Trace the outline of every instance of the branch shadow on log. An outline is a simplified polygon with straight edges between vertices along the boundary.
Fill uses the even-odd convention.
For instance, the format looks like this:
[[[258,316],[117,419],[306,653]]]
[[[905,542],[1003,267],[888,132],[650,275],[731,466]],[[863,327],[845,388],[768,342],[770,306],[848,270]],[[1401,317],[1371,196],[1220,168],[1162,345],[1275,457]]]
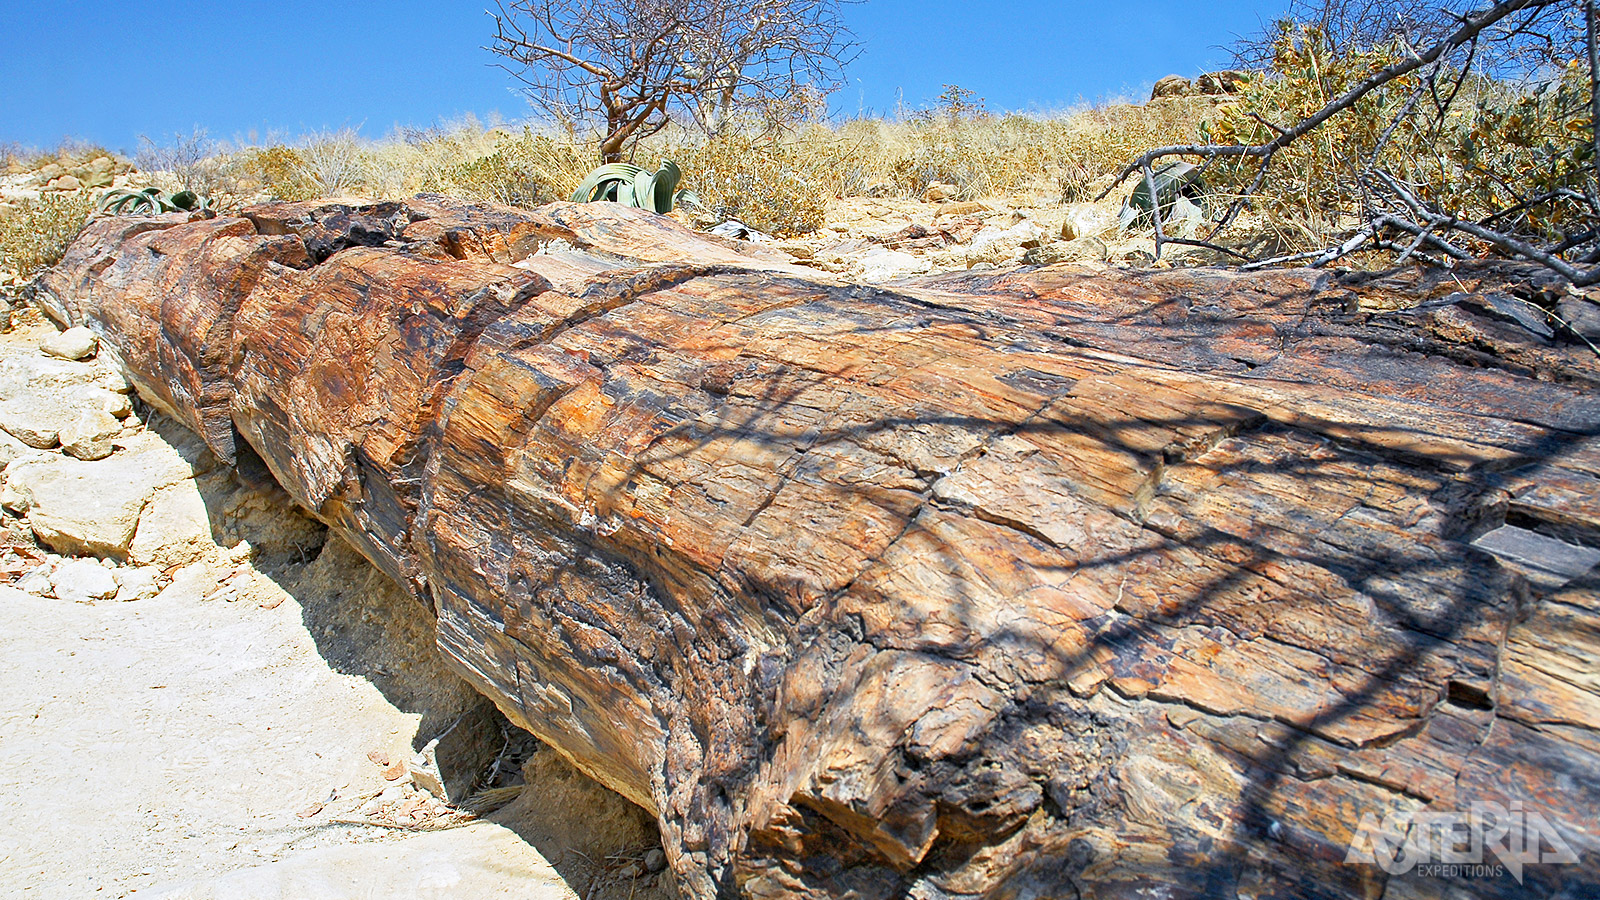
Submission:
[[[1114,660],[1107,678],[1058,702],[1087,708],[1101,689],[1115,693],[1121,703],[1273,732],[1248,749],[1218,744],[1244,784],[1212,834],[1172,835],[1175,857],[1159,870],[1122,866],[1112,880],[1168,883],[1185,896],[1233,896],[1251,879],[1310,896],[1346,896],[1363,881],[1383,883],[1381,871],[1341,866],[1347,846],[1328,841],[1332,823],[1284,814],[1298,792],[1332,777],[1348,781],[1353,792],[1375,787],[1401,804],[1436,800],[1447,807],[1476,798],[1427,795],[1431,788],[1374,780],[1355,763],[1309,774],[1301,759],[1308,751],[1356,758],[1423,735],[1442,711],[1475,723],[1476,732],[1459,749],[1456,782],[1496,725],[1503,636],[1534,599],[1524,581],[1467,541],[1504,520],[1491,471],[1480,468],[1458,477],[1440,458],[1394,449],[1424,430],[1408,425],[1364,425],[1365,440],[1260,420],[1191,456],[1168,459],[1137,438],[1152,428],[1180,432],[1217,426],[1207,417],[1129,417],[1085,426],[1104,451],[1147,462],[1154,473],[1150,502],[1176,514],[1208,498],[1173,482],[1198,470],[1243,507],[1267,495],[1251,483],[1276,479],[1337,496],[1357,470],[1370,482],[1366,494],[1324,522],[1261,523],[1248,516],[1231,531],[1165,523],[1131,501],[1122,509],[1083,495],[1075,499],[1110,513],[1155,544],[1138,550],[1084,556],[986,510],[938,496],[936,484],[953,473],[924,473],[921,500],[898,536],[866,562],[854,580],[815,603],[828,616],[897,545],[917,534],[925,571],[948,573],[936,590],[953,622],[978,623],[992,617],[997,603],[1017,602],[974,573],[971,549],[939,538],[936,519],[953,515],[1015,530],[1040,553],[1059,556],[1059,564],[1032,567],[1067,584],[1103,573],[1153,572],[1150,561],[1182,550],[1213,566],[1214,573],[1189,579],[1186,597],[1125,604],[1121,593],[1082,645],[1069,652],[1036,629],[994,628],[972,644],[945,646],[866,633],[856,639],[874,650],[913,650],[972,666],[998,686],[1013,677],[994,665],[993,654],[1053,656],[1060,686],[1108,656]],[[810,429],[805,442],[763,429],[801,399],[802,388],[752,397],[748,415],[709,424],[705,416],[675,433],[693,439],[670,451],[641,453],[633,473],[730,438],[794,449],[797,455],[756,515],[801,471],[803,457],[842,443],[863,447],[875,436],[913,427],[942,427],[983,436],[958,467],[980,460],[1000,438],[1054,437],[1075,427],[1040,417],[1052,403],[1073,396],[1069,388],[1020,421],[953,415],[889,416],[830,429],[827,422]],[[1238,643],[1260,642],[1321,658],[1309,687],[1325,687],[1314,706],[1298,709],[1220,708],[1169,684],[1149,683],[1148,658],[1177,655],[1176,640],[1198,629]],[[1294,622],[1265,622],[1238,594],[1265,586],[1279,590],[1277,612],[1293,616],[1296,604],[1327,604],[1326,590],[1370,608],[1364,625],[1382,634],[1367,643],[1339,647],[1293,631]],[[1532,442],[1508,445],[1510,470],[1561,458],[1600,432],[1547,430]],[[1595,876],[1597,858],[1588,846],[1582,870],[1532,869],[1529,879],[1555,890]],[[961,863],[962,848],[945,843],[904,876],[909,882]],[[1044,807],[1068,834],[1094,816],[1093,807],[1074,808],[1053,798]],[[1383,494],[1418,495],[1426,502],[1411,520],[1381,506]],[[1048,856],[1038,862],[1064,891],[1090,862],[1066,867]],[[1015,702],[1006,715],[1037,720],[1049,703]],[[1375,520],[1400,543],[1363,542],[1361,531]],[[1523,886],[1505,878],[1473,888],[1509,897]],[[1249,456],[1256,445],[1308,451],[1264,459]],[[783,589],[767,596],[775,610],[793,602]],[[1394,720],[1375,732],[1362,722],[1376,715]],[[982,752],[1007,765],[1004,747],[985,746]],[[1035,772],[1042,797],[1052,795],[1047,773]],[[1408,687],[1407,706],[1396,709],[1395,687]],[[1318,587],[1301,587],[1296,576],[1315,575]],[[847,690],[833,698],[840,706],[854,703]],[[988,835],[997,843],[1014,822]],[[1100,773],[1115,780],[1120,771],[1114,764]]]

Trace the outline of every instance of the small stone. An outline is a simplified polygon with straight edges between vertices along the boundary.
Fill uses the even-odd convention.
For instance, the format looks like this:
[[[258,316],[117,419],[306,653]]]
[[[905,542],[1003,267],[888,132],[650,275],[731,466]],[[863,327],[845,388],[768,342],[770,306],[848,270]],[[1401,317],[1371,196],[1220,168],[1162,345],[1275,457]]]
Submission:
[[[82,185],[81,181],[75,176],[68,173],[50,181],[49,188],[53,190],[64,191],[73,191],[81,189]]]
[[[397,760],[383,770],[382,776],[384,780],[392,782],[397,781],[405,777],[407,773],[407,768],[404,762]]]
[[[36,596],[53,596],[53,589],[49,575],[51,567],[47,564],[43,564],[22,576],[14,585],[17,589]]]
[[[67,455],[83,460],[99,460],[111,455],[114,449],[112,441],[122,431],[122,423],[106,410],[89,410],[84,412],[70,425],[58,434],[62,449]]]
[[[65,359],[76,360],[83,360],[94,355],[97,349],[98,341],[95,335],[88,329],[82,326],[75,326],[47,339],[40,344],[40,349],[47,354]]]
[[[1151,96],[1152,100],[1168,97],[1182,96],[1192,93],[1193,87],[1189,79],[1176,75],[1169,75],[1158,80],[1153,87]]]
[[[72,559],[58,566],[50,576],[50,583],[59,599],[77,602],[87,602],[114,597],[120,589],[113,574],[93,559]]]
[[[923,202],[939,202],[954,199],[960,191],[955,184],[935,182],[929,184],[922,196]]]
[[[619,870],[619,876],[624,879],[635,879],[643,874],[643,870],[638,863],[631,863]]]
[[[103,401],[102,408],[105,413],[119,420],[127,418],[132,412],[131,400],[126,394],[114,393]]]
[[[100,385],[112,392],[123,394],[133,393],[134,387],[120,370],[113,369],[100,374]]]
[[[931,263],[913,255],[880,247],[875,247],[860,256],[857,261],[861,272],[855,277],[863,283],[876,284],[915,274],[927,273],[931,268]]]
[[[666,865],[666,857],[664,851],[660,848],[654,848],[647,853],[644,860],[645,868],[652,873],[658,873],[665,869]]]
[[[953,217],[988,212],[989,208],[979,201],[960,201],[946,204],[940,207],[935,213],[935,219],[946,217]]]
[[[157,582],[158,569],[152,566],[120,568],[113,573],[119,587],[117,598],[126,601],[149,599],[159,593]]]
[[[1104,262],[1108,256],[1108,249],[1102,240],[1092,237],[1081,237],[1074,240],[1057,242],[1030,250],[1024,257],[1024,263],[1031,265],[1050,265],[1063,262],[1086,261]]]

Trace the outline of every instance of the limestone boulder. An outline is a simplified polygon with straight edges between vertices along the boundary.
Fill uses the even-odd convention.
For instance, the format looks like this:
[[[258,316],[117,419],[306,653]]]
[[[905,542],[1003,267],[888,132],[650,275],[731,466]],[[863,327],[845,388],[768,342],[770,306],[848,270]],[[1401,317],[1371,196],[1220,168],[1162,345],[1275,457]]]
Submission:
[[[864,284],[878,284],[916,274],[930,272],[931,266],[928,261],[912,254],[881,247],[872,247],[854,259],[856,277]]]
[[[29,447],[47,449],[58,445],[62,430],[71,428],[86,413],[127,407],[127,399],[106,386],[112,379],[106,367],[96,362],[82,362],[34,353],[11,353],[0,356],[0,428]]]
[[[26,515],[37,539],[60,554],[126,559],[143,510],[159,489],[189,480],[194,474],[188,462],[157,436],[145,433],[129,439],[123,451],[94,462],[50,454],[31,455],[14,461],[6,468],[3,502],[7,510]]]
[[[185,480],[156,491],[142,510],[130,547],[129,559],[136,564],[144,565],[155,564],[163,568],[191,563],[203,558],[214,545],[212,520],[204,499],[194,481]]]
[[[152,566],[130,566],[116,568],[113,572],[118,588],[116,599],[130,601],[146,599],[156,596],[158,592],[158,577],[160,570]]]
[[[82,460],[99,460],[111,455],[114,449],[113,441],[122,431],[122,423],[103,408],[83,410],[73,422],[58,433],[62,451],[69,456]],[[113,406],[126,403],[122,395],[108,394],[104,405]]]

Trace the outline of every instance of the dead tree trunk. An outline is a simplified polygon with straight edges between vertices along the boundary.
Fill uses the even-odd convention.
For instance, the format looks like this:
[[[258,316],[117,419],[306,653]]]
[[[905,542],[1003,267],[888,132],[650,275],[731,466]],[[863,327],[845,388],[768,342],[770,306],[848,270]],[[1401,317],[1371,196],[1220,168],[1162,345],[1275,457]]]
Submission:
[[[516,210],[423,199],[368,207],[271,205],[213,221],[103,219],[91,225],[38,293],[52,317],[96,329],[149,401],[197,430],[223,459],[257,453],[287,490],[436,612],[440,649],[511,717],[660,819],[667,856],[689,896],[1209,896],[1342,897],[1582,891],[1600,881],[1600,580],[1600,370],[1586,347],[1529,331],[1529,312],[1560,288],[1501,273],[1344,278],[1320,272],[1093,272],[1067,267],[929,278],[880,289],[845,285],[769,252],[695,235],[660,217],[603,203]],[[1426,814],[1520,805],[1514,835],[1542,834],[1533,863],[1469,881],[1427,877],[1383,838]]]

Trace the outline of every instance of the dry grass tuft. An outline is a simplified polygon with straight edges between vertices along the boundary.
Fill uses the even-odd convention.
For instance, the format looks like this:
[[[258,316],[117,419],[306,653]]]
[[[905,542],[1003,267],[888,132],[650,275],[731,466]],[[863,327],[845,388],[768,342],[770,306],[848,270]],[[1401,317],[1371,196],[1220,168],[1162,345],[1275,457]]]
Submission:
[[[23,201],[14,211],[0,218],[0,270],[27,279],[59,261],[66,248],[80,231],[94,209],[96,194],[87,191],[49,193],[34,201]]]

